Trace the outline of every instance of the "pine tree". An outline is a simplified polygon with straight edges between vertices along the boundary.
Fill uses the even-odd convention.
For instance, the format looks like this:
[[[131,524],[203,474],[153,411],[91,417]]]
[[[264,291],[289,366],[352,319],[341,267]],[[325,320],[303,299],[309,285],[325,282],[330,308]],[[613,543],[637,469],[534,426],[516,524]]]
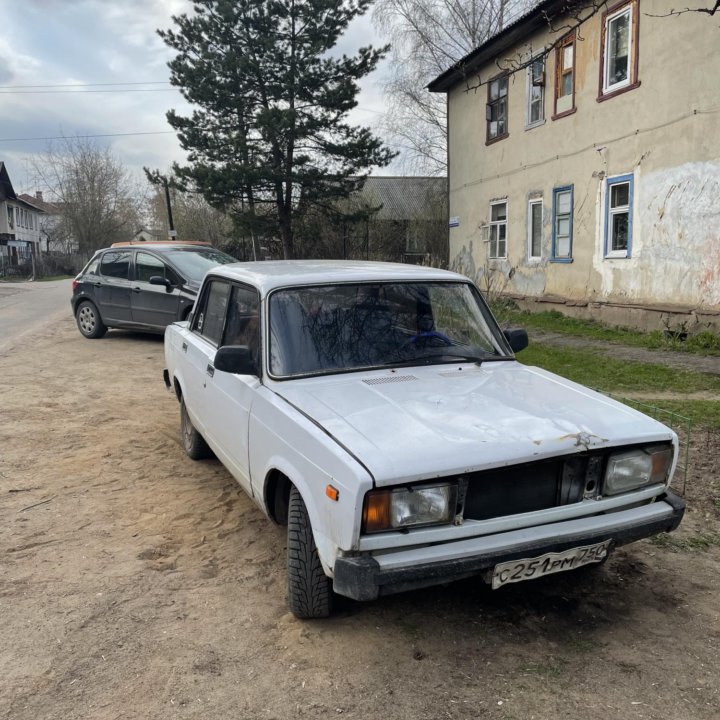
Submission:
[[[388,165],[394,155],[368,128],[348,125],[346,115],[355,106],[359,80],[374,70],[389,48],[362,47],[354,57],[331,53],[349,23],[367,10],[373,0],[195,0],[193,15],[173,16],[175,28],[157,33],[178,54],[169,64],[172,82],[195,108],[188,118],[171,109],[166,116],[188,154],[188,165],[173,168],[180,181],[200,188],[210,204],[233,214],[247,231],[281,237],[284,258],[294,257],[294,227],[298,216],[312,206],[328,207],[351,192],[371,167]]]

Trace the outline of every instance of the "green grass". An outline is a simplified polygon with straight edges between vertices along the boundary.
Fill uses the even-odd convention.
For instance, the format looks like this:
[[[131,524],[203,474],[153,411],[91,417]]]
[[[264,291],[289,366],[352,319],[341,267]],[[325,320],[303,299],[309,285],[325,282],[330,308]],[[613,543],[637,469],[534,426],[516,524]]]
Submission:
[[[713,546],[720,547],[720,535],[715,533],[701,533],[688,537],[683,538],[665,533],[661,533],[649,539],[649,542],[657,547],[670,550],[674,552],[690,552],[706,550]]]
[[[42,282],[69,279],[75,276],[72,275],[62,274],[60,275],[56,275],[39,277],[34,280],[37,282]]]
[[[633,390],[647,392],[658,391],[679,393],[705,391],[717,392],[720,400],[720,377],[708,374],[676,369],[656,364],[633,362],[600,355],[589,350],[549,346],[541,343],[534,343],[518,355],[518,359],[525,364],[536,365],[585,385],[608,392],[619,392]]]
[[[659,331],[646,333],[631,329],[611,327],[594,321],[568,317],[557,311],[534,313],[523,311],[505,304],[493,306],[493,311],[503,326],[511,325],[523,327],[529,330],[561,333],[569,336],[622,344],[650,349],[660,349],[708,355],[720,355],[720,335],[707,330],[688,335],[687,339],[681,341],[678,337]]]
[[[518,355],[518,360],[524,364],[537,366],[592,388],[619,396],[625,393],[643,392],[642,402],[690,418],[694,426],[698,425],[720,430],[720,376],[671,368],[660,365],[620,360],[586,350],[557,347],[534,343]],[[685,399],[681,395],[694,392],[717,393],[718,401]],[[653,400],[651,396],[652,392],[677,394],[677,399],[660,398]]]

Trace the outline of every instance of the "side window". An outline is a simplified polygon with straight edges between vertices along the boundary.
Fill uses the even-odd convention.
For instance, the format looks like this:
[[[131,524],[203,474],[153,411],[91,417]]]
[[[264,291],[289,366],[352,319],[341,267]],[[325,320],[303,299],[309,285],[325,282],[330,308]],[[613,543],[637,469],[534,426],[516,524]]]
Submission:
[[[528,68],[527,110],[526,125],[529,128],[542,123],[544,119],[545,71],[545,61],[543,56],[532,61]]]
[[[115,278],[128,279],[129,275],[129,270],[131,255],[131,251],[124,250],[122,251],[115,251],[111,250],[103,254],[100,266],[100,271],[102,275]]]
[[[254,289],[238,286],[233,286],[227,315],[227,319],[222,345],[233,345],[248,346],[256,357],[259,358],[260,344],[260,302],[258,293]]]
[[[554,118],[562,116],[575,110],[575,35],[573,31],[560,43],[556,50],[556,77],[555,100],[555,113]]]
[[[149,282],[150,277],[155,276],[165,277],[165,265],[161,260],[154,256],[143,252],[138,252],[136,256],[136,280],[143,282]]]
[[[486,136],[486,142],[491,142],[506,137],[508,133],[508,76],[506,75],[493,79],[488,84],[488,96],[486,110],[486,119],[487,123]]]
[[[633,174],[607,179],[605,218],[605,257],[625,258],[630,257],[632,235]]]
[[[489,255],[490,259],[507,258],[507,201],[490,203],[490,216]]]
[[[202,298],[200,308],[196,310],[193,325],[193,330],[218,347],[222,337],[226,311],[230,294],[230,284],[224,281],[213,280]]]
[[[560,262],[572,262],[573,206],[573,186],[567,186],[553,189],[553,231],[552,260]]]

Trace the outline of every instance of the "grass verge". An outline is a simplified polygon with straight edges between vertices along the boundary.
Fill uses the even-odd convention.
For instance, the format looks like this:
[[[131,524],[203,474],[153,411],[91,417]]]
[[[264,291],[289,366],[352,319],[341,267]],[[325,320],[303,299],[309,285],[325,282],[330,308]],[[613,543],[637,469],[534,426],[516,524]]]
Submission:
[[[527,365],[535,365],[589,387],[616,395],[638,391],[643,393],[643,402],[690,418],[695,424],[720,430],[720,377],[703,373],[676,369],[654,364],[621,360],[584,350],[551,346],[535,343],[518,355],[518,360]],[[706,392],[717,395],[718,400],[701,400],[685,399],[683,395],[695,392]],[[674,398],[659,397],[656,401],[651,398],[653,392],[657,392],[659,396],[673,394]]]
[[[610,327],[594,321],[568,317],[557,311],[534,313],[524,311],[504,305],[492,308],[503,325],[521,326],[529,330],[560,333],[570,336],[623,344],[636,347],[677,351],[706,355],[720,355],[720,335],[707,330],[685,336],[682,332],[670,332],[656,331],[645,333],[632,329]]]

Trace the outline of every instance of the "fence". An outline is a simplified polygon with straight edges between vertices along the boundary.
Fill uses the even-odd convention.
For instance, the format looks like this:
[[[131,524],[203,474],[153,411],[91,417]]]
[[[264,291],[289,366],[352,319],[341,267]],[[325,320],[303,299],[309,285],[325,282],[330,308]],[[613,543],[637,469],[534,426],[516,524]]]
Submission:
[[[73,276],[79,273],[89,259],[87,255],[78,253],[69,254],[49,253],[34,256],[29,252],[20,252],[15,256],[10,256],[0,253],[0,277],[22,279],[39,278],[60,275],[68,275]]]

